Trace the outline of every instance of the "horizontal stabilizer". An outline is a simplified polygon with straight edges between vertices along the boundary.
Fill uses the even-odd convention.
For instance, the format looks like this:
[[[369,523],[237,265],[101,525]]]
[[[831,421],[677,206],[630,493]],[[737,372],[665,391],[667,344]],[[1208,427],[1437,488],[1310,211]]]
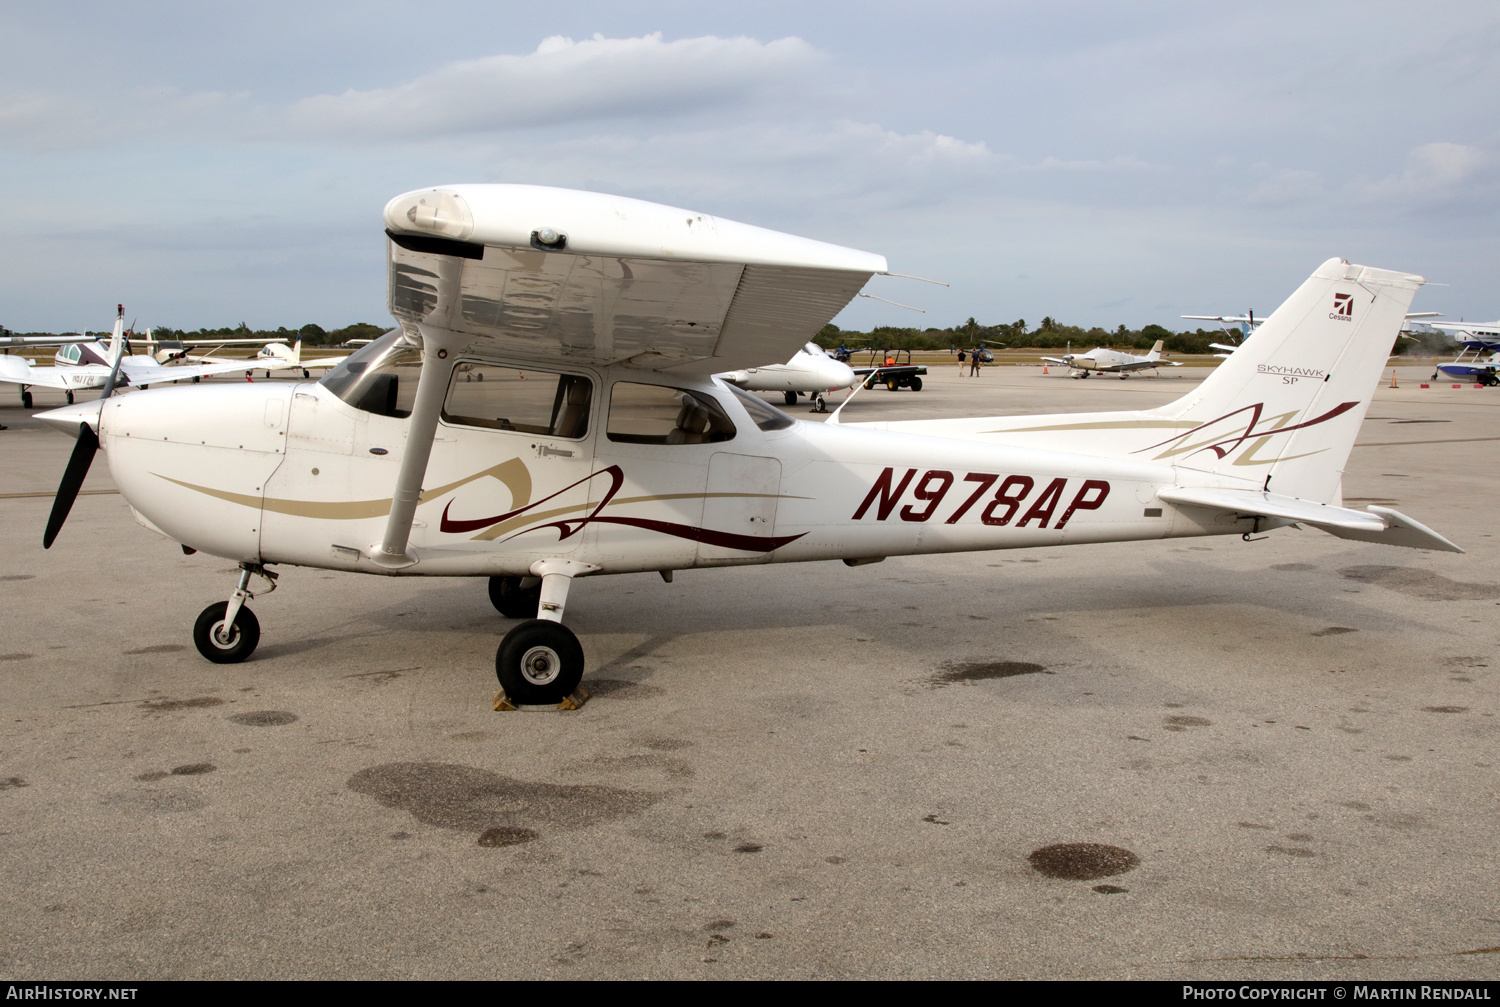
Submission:
[[[1424,525],[1390,508],[1371,505],[1367,509],[1384,518],[1387,524],[1386,532],[1371,535],[1361,532],[1327,530],[1342,538],[1420,549],[1464,553],[1463,549]]]
[[[1438,551],[1463,552],[1461,548],[1425,526],[1389,508],[1373,506],[1363,511],[1328,505],[1270,493],[1224,488],[1168,488],[1159,493],[1160,498],[1170,503],[1233,513],[1243,518],[1263,517],[1311,525],[1341,538],[1389,545]]]

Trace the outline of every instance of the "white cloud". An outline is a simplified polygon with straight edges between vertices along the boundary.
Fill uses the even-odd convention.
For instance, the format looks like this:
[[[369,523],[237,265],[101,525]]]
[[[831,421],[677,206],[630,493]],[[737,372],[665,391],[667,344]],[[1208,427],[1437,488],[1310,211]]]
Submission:
[[[1469,195],[1473,184],[1482,180],[1484,169],[1491,166],[1492,159],[1477,148],[1449,142],[1434,142],[1415,147],[1408,153],[1404,173],[1371,182],[1357,181],[1355,185],[1356,196],[1371,202],[1422,203],[1446,202]]]
[[[737,102],[759,93],[784,87],[820,59],[816,50],[800,38],[789,37],[765,43],[747,37],[722,38],[711,36],[664,41],[660,32],[636,38],[612,39],[599,35],[580,41],[560,36],[547,37],[530,55],[501,54],[452,64],[395,87],[311,97],[294,103],[288,113],[292,125],[316,134],[364,138],[419,137],[560,124],[607,117],[645,117]]]
[[[1246,195],[1247,201],[1253,205],[1276,207],[1307,202],[1323,195],[1323,184],[1321,175],[1315,171],[1288,168],[1276,171],[1255,185]]]
[[[1131,155],[1118,155],[1107,159],[1063,159],[1053,156],[1048,156],[1034,164],[1022,166],[1024,170],[1039,171],[1086,172],[1142,171],[1151,169],[1150,163]]]

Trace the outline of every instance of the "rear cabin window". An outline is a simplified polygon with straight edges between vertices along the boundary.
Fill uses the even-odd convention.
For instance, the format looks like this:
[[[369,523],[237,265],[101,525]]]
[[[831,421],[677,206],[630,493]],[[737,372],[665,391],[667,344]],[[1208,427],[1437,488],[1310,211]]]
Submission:
[[[586,377],[525,370],[474,362],[461,362],[456,366],[442,413],[443,420],[448,423],[577,439],[587,434],[593,383]]]
[[[607,428],[608,439],[616,442],[650,444],[698,444],[728,441],[735,436],[735,427],[720,406],[710,396],[671,387],[630,382],[617,382],[612,387]]]

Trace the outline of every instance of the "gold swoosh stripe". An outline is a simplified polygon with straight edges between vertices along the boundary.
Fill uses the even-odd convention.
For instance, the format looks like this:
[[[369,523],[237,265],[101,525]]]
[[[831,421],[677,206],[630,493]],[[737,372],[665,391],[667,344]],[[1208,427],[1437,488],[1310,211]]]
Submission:
[[[1028,432],[1041,432],[1083,430],[1129,429],[1174,429],[1191,428],[1200,425],[1193,421],[1172,421],[1168,420],[1154,421],[1140,420],[1138,421],[1100,421],[1080,423],[1046,425],[983,431],[977,432],[983,434],[998,434]]]
[[[329,520],[352,520],[388,516],[391,506],[391,498],[357,501],[321,501],[291,500],[234,493],[193,484],[156,473],[159,478],[213,497],[244,506],[300,517]],[[513,458],[491,468],[448,484],[423,491],[419,503],[440,496],[485,476],[492,476],[505,484],[511,492],[515,507],[523,507],[529,502],[532,486],[529,472],[520,460]]]

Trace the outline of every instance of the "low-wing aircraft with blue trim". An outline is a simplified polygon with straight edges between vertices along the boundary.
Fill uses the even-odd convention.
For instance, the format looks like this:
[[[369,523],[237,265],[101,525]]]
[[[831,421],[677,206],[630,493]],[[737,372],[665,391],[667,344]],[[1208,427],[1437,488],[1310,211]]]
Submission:
[[[1295,524],[1359,542],[1460,552],[1452,542],[1389,507],[1345,508],[1340,477],[1420,276],[1326,260],[1238,351],[1181,399],[1149,410],[874,422],[801,422],[717,376],[792,355],[888,266],[884,257],[685,210],[613,196],[540,186],[450,185],[400,194],[385,207],[389,309],[400,327],[349,356],[318,382],[200,385],[116,394],[39,415],[77,438],[42,539],[51,548],[98,450],[137,521],[173,542],[239,564],[235,588],[196,617],[192,639],[205,658],[225,665],[251,656],[262,632],[248,605],[253,577],[274,586],[278,565],[379,575],[485,578],[493,604],[514,622],[499,638],[494,670],[514,703],[565,703],[585,672],[584,646],[563,621],[575,578],[755,564],[836,561],[857,568],[892,556],[1250,534]]]

